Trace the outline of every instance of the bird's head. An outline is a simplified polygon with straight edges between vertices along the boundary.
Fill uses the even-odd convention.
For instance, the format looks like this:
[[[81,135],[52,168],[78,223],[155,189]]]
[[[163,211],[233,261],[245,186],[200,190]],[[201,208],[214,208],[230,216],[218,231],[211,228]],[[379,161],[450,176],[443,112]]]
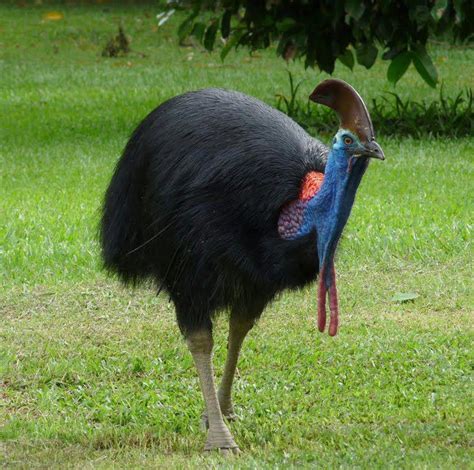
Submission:
[[[339,117],[340,121],[340,128],[333,140],[333,149],[337,154],[346,156],[349,171],[355,158],[362,158],[366,163],[368,158],[375,158],[384,160],[384,153],[380,146],[376,141],[373,126],[368,111],[364,102],[355,89],[344,81],[335,79],[328,79],[319,84],[310,96],[311,100],[317,103],[323,104],[335,110]],[[340,165],[344,163],[339,158],[336,162]]]
[[[342,128],[339,129],[332,142],[332,147],[336,154],[345,156],[350,161],[355,158],[375,158],[384,160],[384,154],[379,144],[375,140],[370,140],[363,143],[355,132]],[[339,160],[337,162],[338,165],[347,165],[347,162]]]

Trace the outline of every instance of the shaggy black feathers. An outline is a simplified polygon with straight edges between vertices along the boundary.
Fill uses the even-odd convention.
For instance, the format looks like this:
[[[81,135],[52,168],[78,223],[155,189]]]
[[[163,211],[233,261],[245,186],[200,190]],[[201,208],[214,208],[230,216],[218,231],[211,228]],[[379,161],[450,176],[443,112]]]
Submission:
[[[203,327],[211,327],[211,315],[222,308],[232,308],[244,315],[258,316],[266,304],[282,289],[300,287],[316,277],[318,270],[315,233],[294,241],[282,240],[277,231],[278,218],[283,204],[297,197],[302,179],[311,170],[324,171],[328,149],[310,136],[287,116],[255,99],[239,93],[215,89],[208,89],[178,96],[159,106],[135,130],[118,164],[105,197],[101,230],[104,264],[127,282],[135,282],[150,277],[167,290],[176,306],[179,325],[184,332]]]

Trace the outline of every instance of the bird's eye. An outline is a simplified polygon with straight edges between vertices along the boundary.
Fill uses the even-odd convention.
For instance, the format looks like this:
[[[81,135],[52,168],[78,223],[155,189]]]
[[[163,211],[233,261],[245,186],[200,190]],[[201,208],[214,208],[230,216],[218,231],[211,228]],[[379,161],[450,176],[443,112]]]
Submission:
[[[353,139],[347,136],[345,137],[344,138],[344,143],[347,145],[351,145],[353,143]]]

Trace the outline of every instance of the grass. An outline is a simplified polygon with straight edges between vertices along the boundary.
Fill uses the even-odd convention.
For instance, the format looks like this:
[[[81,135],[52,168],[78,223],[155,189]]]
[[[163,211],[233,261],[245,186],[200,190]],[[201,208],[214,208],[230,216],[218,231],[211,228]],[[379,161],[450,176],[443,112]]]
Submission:
[[[97,6],[53,8],[64,13],[62,21],[45,21],[42,16],[52,7],[0,8],[0,242],[0,404],[0,463],[7,467],[139,468],[143,467],[334,468],[472,468],[472,368],[473,312],[471,227],[474,139],[381,139],[388,161],[372,164],[364,180],[338,256],[342,320],[340,335],[333,339],[315,329],[315,287],[282,296],[269,307],[245,344],[235,394],[239,421],[230,426],[244,456],[227,461],[217,455],[201,456],[205,435],[198,429],[202,401],[191,359],[174,323],[174,312],[166,297],[143,289],[126,291],[100,270],[96,232],[100,202],[116,160],[135,124],[160,102],[183,91],[209,86],[234,88],[275,104],[275,93],[287,90],[286,67],[270,51],[250,57],[242,50],[224,63],[195,47],[176,47],[174,31],[178,18],[157,31],[154,7]],[[434,53],[447,94],[472,85],[474,51],[438,47]],[[353,75],[339,67],[335,74],[352,82],[368,100],[391,88],[385,81],[385,63],[370,71],[357,67]],[[120,20],[132,38],[132,54],[121,59],[105,59],[99,54]],[[404,98],[428,99],[438,96],[410,71],[395,90]],[[293,64],[291,68],[307,94],[325,76]],[[216,366],[220,374],[225,354],[225,317],[216,323]],[[420,297],[402,304],[390,300],[398,292],[414,292]]]

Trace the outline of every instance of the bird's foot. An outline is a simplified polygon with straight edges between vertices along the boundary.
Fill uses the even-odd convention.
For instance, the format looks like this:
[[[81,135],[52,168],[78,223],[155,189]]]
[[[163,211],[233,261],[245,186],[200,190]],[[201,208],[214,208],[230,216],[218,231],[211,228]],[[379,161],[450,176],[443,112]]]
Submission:
[[[204,449],[205,452],[209,452],[214,450],[218,450],[222,455],[236,455],[240,453],[240,450],[226,426],[224,425],[223,427],[216,430],[209,430],[207,440]]]

